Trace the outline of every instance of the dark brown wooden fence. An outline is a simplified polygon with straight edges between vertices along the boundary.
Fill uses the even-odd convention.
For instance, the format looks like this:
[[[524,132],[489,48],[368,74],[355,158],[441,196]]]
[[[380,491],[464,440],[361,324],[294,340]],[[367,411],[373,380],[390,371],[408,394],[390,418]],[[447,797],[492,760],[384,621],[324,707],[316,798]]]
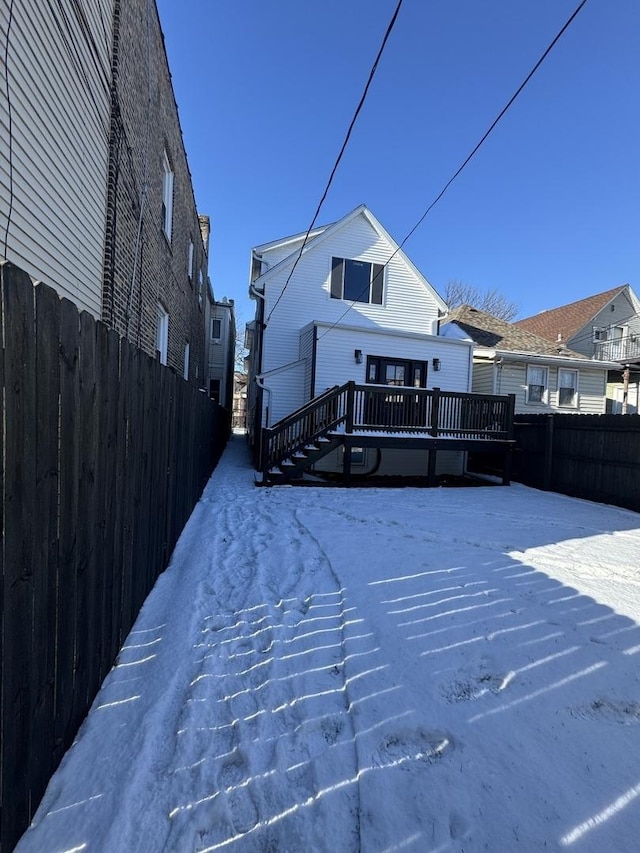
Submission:
[[[567,414],[529,415],[518,414],[515,418],[514,426],[516,443],[513,478],[527,485],[640,511],[640,415],[571,415]]]
[[[166,567],[175,544],[229,435],[228,415],[201,392],[105,327],[43,284],[34,288],[28,276],[9,263],[1,268],[0,329],[4,331],[0,359],[0,385],[3,395],[0,435],[1,605],[0,646],[0,849],[11,850],[30,821],[51,776],[73,739],[157,575]]]

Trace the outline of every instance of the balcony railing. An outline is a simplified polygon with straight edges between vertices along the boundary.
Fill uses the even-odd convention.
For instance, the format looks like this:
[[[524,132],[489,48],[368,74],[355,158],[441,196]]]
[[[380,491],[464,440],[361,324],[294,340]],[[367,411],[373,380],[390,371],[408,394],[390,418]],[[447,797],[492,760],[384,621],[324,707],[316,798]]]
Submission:
[[[633,361],[640,361],[640,335],[627,335],[620,338],[595,343],[595,359],[602,361],[618,361],[622,362]]]

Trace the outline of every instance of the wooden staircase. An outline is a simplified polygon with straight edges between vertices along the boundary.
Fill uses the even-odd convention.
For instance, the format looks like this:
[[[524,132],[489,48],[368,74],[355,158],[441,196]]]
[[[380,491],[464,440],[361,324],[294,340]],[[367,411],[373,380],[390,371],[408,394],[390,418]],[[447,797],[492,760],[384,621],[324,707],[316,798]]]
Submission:
[[[343,438],[334,432],[347,420],[348,384],[331,388],[274,425],[263,429],[262,437],[261,468],[263,476],[262,485],[270,485],[287,482],[298,478],[320,459],[341,445]]]

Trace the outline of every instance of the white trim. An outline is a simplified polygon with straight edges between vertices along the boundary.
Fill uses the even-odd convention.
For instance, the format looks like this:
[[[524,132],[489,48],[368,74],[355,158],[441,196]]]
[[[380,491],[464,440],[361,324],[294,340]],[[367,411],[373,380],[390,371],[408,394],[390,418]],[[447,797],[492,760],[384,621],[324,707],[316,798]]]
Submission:
[[[579,370],[575,368],[558,367],[557,372],[557,380],[556,384],[557,388],[557,407],[563,409],[578,410],[580,406],[579,395]],[[560,398],[560,389],[569,387],[573,387],[573,401],[568,404],[562,404]],[[560,386],[560,375],[562,372],[569,373],[573,373],[575,376],[575,382],[574,386]]]
[[[158,353],[160,364],[167,365],[168,351],[168,338],[169,314],[161,302],[157,302],[156,329],[156,349]]]
[[[549,367],[547,366],[536,364],[530,364],[526,366],[525,389],[525,404],[533,406],[548,406],[549,402]],[[529,379],[529,372],[534,369],[543,371],[544,379],[541,387],[543,388],[541,400],[530,400],[529,397],[531,383]]]
[[[174,173],[166,150],[166,148],[163,153],[163,183],[162,190],[164,219],[162,225],[165,235],[170,243],[172,232],[173,201]]]
[[[192,282],[193,278],[194,264],[194,241],[190,238],[188,250],[188,259],[187,268],[189,281]]]
[[[190,350],[190,344],[186,340],[184,348],[184,358],[183,377],[187,382],[189,379],[189,372]]]

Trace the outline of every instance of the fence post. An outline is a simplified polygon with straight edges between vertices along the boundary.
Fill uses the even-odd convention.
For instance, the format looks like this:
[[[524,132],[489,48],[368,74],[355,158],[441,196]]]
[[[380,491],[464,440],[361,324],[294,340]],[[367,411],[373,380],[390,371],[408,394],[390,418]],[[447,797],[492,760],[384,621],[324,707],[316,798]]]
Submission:
[[[543,490],[551,490],[553,466],[553,452],[554,428],[555,414],[548,414],[545,429],[544,454],[543,481]]]
[[[439,386],[432,389],[432,401],[431,416],[430,435],[433,437],[437,437],[438,433],[439,411],[440,391]]]

